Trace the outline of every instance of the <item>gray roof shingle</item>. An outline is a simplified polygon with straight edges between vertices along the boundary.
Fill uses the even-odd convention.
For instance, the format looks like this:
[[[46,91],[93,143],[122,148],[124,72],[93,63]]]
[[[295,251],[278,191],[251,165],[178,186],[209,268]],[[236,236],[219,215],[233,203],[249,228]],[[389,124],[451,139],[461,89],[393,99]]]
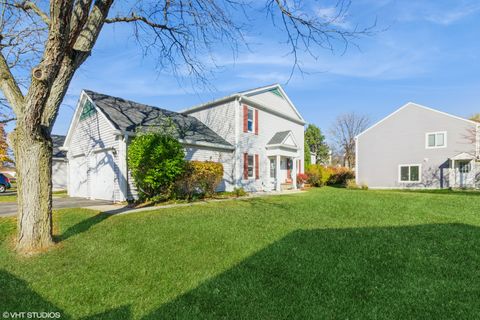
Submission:
[[[155,127],[164,128],[171,128],[172,134],[178,139],[189,141],[196,143],[207,143],[231,148],[233,146],[200,121],[194,117],[155,107],[95,92],[88,90],[83,90],[118,130],[134,132],[142,129]]]
[[[280,132],[277,132],[271,139],[267,144],[268,145],[275,145],[280,144],[283,142],[290,132],[291,131],[284,131]]]
[[[53,151],[52,153],[54,158],[64,158],[66,157],[66,153],[65,152],[60,150],[60,146],[61,148],[64,144],[66,136],[60,135],[51,135],[52,142],[53,146]]]

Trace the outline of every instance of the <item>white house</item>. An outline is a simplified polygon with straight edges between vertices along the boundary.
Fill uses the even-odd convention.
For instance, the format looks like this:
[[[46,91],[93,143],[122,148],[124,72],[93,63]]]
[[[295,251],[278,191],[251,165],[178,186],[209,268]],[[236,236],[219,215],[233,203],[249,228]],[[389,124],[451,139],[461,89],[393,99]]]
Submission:
[[[53,190],[66,190],[68,186],[68,163],[65,152],[60,149],[64,146],[65,136],[59,135],[52,135],[53,152],[52,167],[52,184]]]
[[[296,187],[296,172],[303,170],[303,129],[304,121],[279,84],[236,94],[186,110],[182,114],[86,90],[82,92],[62,150],[67,152],[68,166],[68,194],[72,196],[119,201],[136,199],[136,190],[127,165],[127,152],[129,142],[136,132],[145,128],[165,128],[166,125],[173,126],[175,135],[185,148],[185,156],[187,160],[213,161],[223,163],[224,175],[220,189],[229,191],[237,187],[242,187],[249,191],[265,191]]]
[[[479,123],[413,103],[408,103],[356,137],[357,158],[356,165],[357,183],[367,185],[372,188],[473,188],[477,187],[480,168],[477,163],[479,152]]]
[[[183,114],[190,115],[198,119],[235,147],[233,166],[234,170],[233,174],[236,187],[240,186],[250,191],[273,190],[280,190],[286,188],[296,188],[296,174],[304,171],[304,129],[305,121],[295,106],[280,85],[276,84],[234,94],[211,102],[183,110]]]

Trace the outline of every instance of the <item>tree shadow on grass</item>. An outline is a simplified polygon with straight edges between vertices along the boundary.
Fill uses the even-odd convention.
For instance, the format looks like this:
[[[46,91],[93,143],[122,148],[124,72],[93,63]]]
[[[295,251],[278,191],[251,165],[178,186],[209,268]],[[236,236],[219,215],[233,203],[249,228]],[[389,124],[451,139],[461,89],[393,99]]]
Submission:
[[[71,237],[85,232],[89,230],[90,228],[112,216],[112,214],[103,212],[85,219],[74,225],[70,227],[61,234],[54,237],[55,241],[58,242],[64,241]]]
[[[54,304],[47,300],[30,288],[27,282],[18,278],[12,274],[4,270],[0,270],[0,314],[9,313],[2,318],[32,318],[55,319],[75,319]],[[131,307],[125,306],[82,318],[85,320],[108,319],[116,320],[117,319],[131,319]],[[28,314],[15,316],[15,313],[20,313],[23,312],[31,312],[30,317]]]
[[[480,318],[480,233],[478,227],[461,224],[436,224],[430,225],[378,228],[326,229],[301,230],[295,231],[194,289],[161,306],[143,319],[285,319],[289,318],[306,319],[373,319],[473,319]],[[5,271],[0,270],[0,311],[37,311],[60,312],[63,320],[74,318],[31,289],[26,282]],[[132,319],[130,304],[91,315],[83,319]],[[91,310],[98,310],[98,306],[91,306]]]
[[[146,317],[146,319],[215,319],[219,318],[236,319],[325,319],[336,318],[389,319],[422,318],[429,319],[480,318],[480,233],[477,227],[460,224],[446,224],[405,227],[349,229],[300,230],[290,234],[225,272],[163,306]]]

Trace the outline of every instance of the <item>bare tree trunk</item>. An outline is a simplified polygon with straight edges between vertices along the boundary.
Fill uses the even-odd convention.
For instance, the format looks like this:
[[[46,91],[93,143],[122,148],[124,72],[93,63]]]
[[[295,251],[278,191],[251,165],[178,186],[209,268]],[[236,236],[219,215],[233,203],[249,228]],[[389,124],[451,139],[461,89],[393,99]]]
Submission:
[[[27,132],[29,126],[18,123],[14,132],[10,135],[10,139],[13,144],[16,160],[18,192],[18,216],[17,220],[18,226],[17,250],[21,252],[30,252],[45,249],[53,244],[52,235],[52,182],[51,178],[52,172],[52,144],[47,132],[43,132],[41,128],[35,128],[33,132]]]

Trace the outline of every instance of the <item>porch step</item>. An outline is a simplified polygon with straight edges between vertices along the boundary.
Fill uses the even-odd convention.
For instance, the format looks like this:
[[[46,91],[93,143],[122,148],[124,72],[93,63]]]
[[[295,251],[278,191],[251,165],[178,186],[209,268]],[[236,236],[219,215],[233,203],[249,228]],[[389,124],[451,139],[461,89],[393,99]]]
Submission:
[[[294,188],[293,184],[291,183],[282,183],[280,186],[280,190],[282,191],[289,190],[293,190]]]

